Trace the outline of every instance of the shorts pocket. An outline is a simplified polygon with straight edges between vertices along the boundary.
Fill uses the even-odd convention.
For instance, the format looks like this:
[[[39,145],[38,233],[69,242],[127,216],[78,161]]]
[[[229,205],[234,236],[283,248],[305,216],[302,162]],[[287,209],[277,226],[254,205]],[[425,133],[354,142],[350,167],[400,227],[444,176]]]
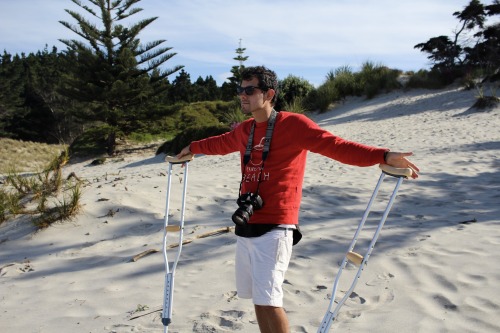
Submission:
[[[286,271],[288,267],[291,256],[292,244],[293,241],[292,236],[292,230],[287,230],[282,233],[282,237],[279,238],[277,251],[276,254],[276,270]]]

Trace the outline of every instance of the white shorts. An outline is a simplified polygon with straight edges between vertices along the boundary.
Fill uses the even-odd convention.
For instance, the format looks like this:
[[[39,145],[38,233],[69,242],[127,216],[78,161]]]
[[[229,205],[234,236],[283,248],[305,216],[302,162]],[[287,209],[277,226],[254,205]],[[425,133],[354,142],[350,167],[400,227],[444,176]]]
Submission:
[[[274,229],[259,237],[246,238],[237,236],[235,269],[237,293],[240,298],[252,299],[254,304],[258,305],[279,307],[283,307],[283,293],[282,286],[289,263],[292,251],[293,235],[293,230],[278,229]]]

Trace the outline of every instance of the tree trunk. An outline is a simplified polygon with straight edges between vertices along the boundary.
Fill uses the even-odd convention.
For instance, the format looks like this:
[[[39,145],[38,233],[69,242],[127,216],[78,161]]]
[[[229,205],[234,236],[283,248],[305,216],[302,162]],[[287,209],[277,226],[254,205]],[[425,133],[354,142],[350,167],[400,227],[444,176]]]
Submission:
[[[113,156],[115,154],[116,144],[116,131],[112,130],[108,135],[107,140],[107,152],[109,156]]]

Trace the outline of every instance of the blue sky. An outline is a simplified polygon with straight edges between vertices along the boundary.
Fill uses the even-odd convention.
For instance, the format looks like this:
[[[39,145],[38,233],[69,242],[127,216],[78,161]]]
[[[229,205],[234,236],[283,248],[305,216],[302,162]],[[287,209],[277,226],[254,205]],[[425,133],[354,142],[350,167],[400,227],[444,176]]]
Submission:
[[[130,23],[140,19],[158,16],[157,20],[144,30],[139,37],[145,42],[161,39],[168,40],[162,45],[170,47],[178,54],[166,63],[166,67],[184,65],[192,80],[211,75],[220,85],[229,75],[230,68],[238,63],[234,59],[240,40],[247,56],[246,66],[264,65],[276,71],[281,80],[291,74],[304,78],[316,86],[323,82],[328,71],[347,65],[357,71],[362,63],[368,61],[403,70],[429,69],[430,65],[425,55],[412,47],[417,44],[439,35],[451,35],[458,26],[458,21],[452,14],[463,9],[470,0],[289,0],[264,1],[260,0],[142,0],[136,6],[144,9],[141,13],[131,16]],[[0,52],[6,51],[12,54],[35,52],[55,45],[61,51],[66,47],[57,40],[78,37],[57,21],[75,22],[63,9],[76,10],[88,17],[84,11],[69,0],[2,0],[0,15]],[[492,1],[481,1],[486,5]]]

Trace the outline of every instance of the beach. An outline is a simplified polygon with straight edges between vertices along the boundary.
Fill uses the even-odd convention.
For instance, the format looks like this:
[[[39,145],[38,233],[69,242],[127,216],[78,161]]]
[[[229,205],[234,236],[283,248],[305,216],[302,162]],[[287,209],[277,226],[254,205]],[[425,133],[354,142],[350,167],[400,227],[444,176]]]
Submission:
[[[404,180],[377,243],[354,291],[340,312],[330,332],[499,332],[500,294],[499,248],[500,244],[500,108],[482,110],[471,109],[478,91],[451,87],[443,90],[401,90],[378,96],[370,100],[361,97],[351,98],[326,113],[309,115],[322,127],[343,138],[396,151],[413,151],[412,160],[422,169],[418,180]],[[162,251],[168,166],[164,154],[156,155],[153,149],[109,158],[103,165],[91,165],[92,160],[73,162],[64,167],[65,177],[73,172],[82,180],[82,212],[72,221],[57,224],[36,233],[23,217],[0,225],[0,331],[4,333],[33,332],[163,332],[161,317],[165,270]],[[234,277],[235,238],[231,216],[235,209],[240,177],[239,154],[224,156],[198,156],[189,164],[184,239],[193,241],[185,244],[176,270],[172,321],[168,332],[259,332],[252,301],[237,298]],[[304,237],[294,248],[284,287],[284,307],[290,320],[291,332],[316,332],[330,303],[334,279],[380,175],[378,166],[362,168],[345,165],[309,152],[299,221]],[[361,250],[367,246],[395,183],[395,177],[386,177],[366,229],[357,243]],[[185,168],[173,165],[169,223],[179,223],[182,185]],[[346,279],[340,288],[340,294],[346,291],[356,269],[349,264],[342,275]],[[177,242],[178,233],[170,232],[168,245]],[[168,249],[169,258],[174,258],[177,248]]]

